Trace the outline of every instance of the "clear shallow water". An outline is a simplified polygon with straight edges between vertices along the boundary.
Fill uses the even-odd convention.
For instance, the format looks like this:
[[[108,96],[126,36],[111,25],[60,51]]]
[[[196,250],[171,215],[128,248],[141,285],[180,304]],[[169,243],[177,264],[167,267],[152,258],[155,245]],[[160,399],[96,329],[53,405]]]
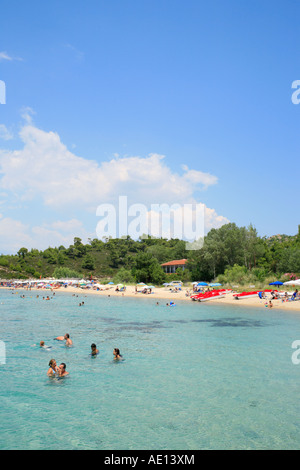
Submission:
[[[42,300],[43,293],[21,292],[0,291],[0,339],[6,344],[6,365],[0,365],[0,449],[83,449],[128,450],[267,449],[300,449],[299,390],[300,365],[292,364],[292,342],[300,337],[300,315],[275,310],[246,308],[183,302],[172,308],[165,306],[163,301],[156,307],[156,300],[85,296],[81,293],[78,298],[66,293],[57,293],[50,301]],[[47,378],[48,362],[53,357],[58,363],[65,362],[70,375],[59,381]],[[69,349],[52,338],[68,332],[75,345]],[[119,363],[113,362],[113,347],[119,347],[125,360]],[[96,343],[100,353],[95,359],[89,356],[91,342]],[[38,346],[40,340],[51,346],[51,351],[42,350]],[[83,299],[85,306],[77,306]]]

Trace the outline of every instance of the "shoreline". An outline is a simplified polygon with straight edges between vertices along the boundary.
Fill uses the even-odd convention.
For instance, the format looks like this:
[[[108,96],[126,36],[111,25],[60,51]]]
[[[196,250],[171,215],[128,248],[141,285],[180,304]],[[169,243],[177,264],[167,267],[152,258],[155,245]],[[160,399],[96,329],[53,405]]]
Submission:
[[[172,292],[165,288],[155,288],[151,294],[145,294],[139,291],[137,293],[134,286],[128,286],[124,292],[116,292],[114,287],[107,288],[106,290],[97,290],[81,288],[69,286],[66,288],[62,287],[53,289],[15,287],[16,288],[0,286],[0,289],[18,292],[35,292],[45,297],[52,295],[54,293],[58,293],[62,292],[80,296],[86,295],[118,297],[127,297],[139,299],[154,299],[157,301],[164,301],[168,304],[171,300],[176,303],[176,300],[192,302],[190,296],[186,295],[188,288],[177,292]],[[257,296],[238,300],[234,299],[234,295],[233,292],[225,294],[225,297],[212,299],[204,303],[212,304],[231,305],[245,307],[266,308],[265,305],[271,298],[269,294],[265,300],[262,300]],[[286,301],[284,302],[280,299],[272,300],[273,307],[271,310],[276,309],[298,312],[300,313],[300,301]]]

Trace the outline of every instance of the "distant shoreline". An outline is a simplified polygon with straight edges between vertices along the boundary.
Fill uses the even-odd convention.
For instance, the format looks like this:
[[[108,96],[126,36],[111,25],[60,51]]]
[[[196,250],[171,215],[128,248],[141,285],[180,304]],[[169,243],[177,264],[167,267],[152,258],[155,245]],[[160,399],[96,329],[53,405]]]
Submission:
[[[126,297],[139,299],[144,298],[151,300],[162,301],[168,304],[171,300],[176,303],[176,300],[192,302],[190,296],[185,294],[191,289],[183,288],[181,290],[176,292],[172,292],[166,288],[154,288],[152,294],[145,294],[139,291],[137,293],[134,286],[128,286],[124,292],[115,292],[115,286],[110,287],[105,290],[84,289],[70,286],[53,289],[16,287],[16,288],[4,286],[0,286],[0,290],[8,290],[23,293],[34,292],[44,297],[50,296],[54,293],[61,293],[59,292],[74,294],[79,297],[85,295],[90,295],[106,297]],[[234,305],[234,306],[264,308],[269,311],[278,309],[299,312],[300,314],[300,301],[290,301],[284,302],[280,299],[272,300],[273,310],[265,307],[266,302],[271,299],[270,295],[267,295],[267,299],[262,300],[257,296],[236,300],[234,297],[234,292],[226,293],[224,297],[215,299],[204,302],[207,304]]]

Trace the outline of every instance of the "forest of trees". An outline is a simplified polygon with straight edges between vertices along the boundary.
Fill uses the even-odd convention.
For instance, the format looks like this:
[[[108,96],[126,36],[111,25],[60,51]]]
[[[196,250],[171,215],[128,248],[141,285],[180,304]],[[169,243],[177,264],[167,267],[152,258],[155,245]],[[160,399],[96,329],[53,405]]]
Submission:
[[[170,280],[179,279],[184,281],[217,280],[224,283],[235,282],[240,279],[247,279],[247,282],[263,281],[269,277],[278,279],[286,274],[290,277],[300,275],[300,225],[295,236],[278,235],[270,237],[259,237],[255,228],[251,225],[247,227],[239,227],[234,223],[229,223],[218,229],[212,229],[204,239],[203,247],[198,250],[187,250],[185,241],[177,239],[143,238],[135,241],[129,237],[117,239],[89,239],[85,245],[80,238],[75,237],[73,244],[68,247],[61,246],[40,251],[36,249],[29,250],[25,247],[21,247],[16,255],[0,255],[0,279],[59,277],[79,277],[105,279],[113,279],[117,282],[144,282],[159,285]],[[184,258],[188,260],[187,270],[178,269],[176,274],[164,274],[161,263]]]

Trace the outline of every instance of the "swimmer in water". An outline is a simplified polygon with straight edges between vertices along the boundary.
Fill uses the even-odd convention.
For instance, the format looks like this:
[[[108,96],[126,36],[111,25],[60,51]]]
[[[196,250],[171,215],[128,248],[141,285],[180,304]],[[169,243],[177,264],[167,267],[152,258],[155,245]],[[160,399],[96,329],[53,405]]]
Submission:
[[[44,341],[40,341],[40,348],[47,349],[45,350],[49,350],[53,347],[45,345]]]
[[[120,354],[120,350],[118,348],[114,348],[113,352],[114,358],[114,360],[118,360],[122,359],[122,355]]]
[[[92,343],[94,344],[91,344],[91,356],[97,356],[95,355],[99,354],[99,350],[97,349],[96,344]]]
[[[66,371],[66,365],[65,363],[61,363],[59,367],[58,368],[58,373],[60,377],[63,377],[69,375],[69,372]]]
[[[59,336],[53,339],[55,340],[62,341],[66,340],[66,346],[72,346],[73,343],[71,339],[70,338],[69,334],[65,334],[64,336]]]
[[[55,377],[58,372],[59,368],[57,366],[55,359],[51,359],[49,363],[49,368],[47,374],[50,377]]]
[[[69,334],[66,334],[64,338],[66,341],[65,345],[69,347],[73,345],[73,343],[69,336]]]

